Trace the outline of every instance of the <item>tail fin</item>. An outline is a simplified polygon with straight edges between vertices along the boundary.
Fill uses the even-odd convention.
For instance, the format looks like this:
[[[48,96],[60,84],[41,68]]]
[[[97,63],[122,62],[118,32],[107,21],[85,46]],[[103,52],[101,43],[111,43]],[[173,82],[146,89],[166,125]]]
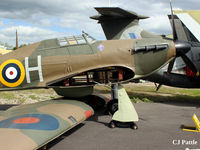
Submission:
[[[98,23],[100,23],[108,40],[115,39],[133,39],[159,37],[142,29],[139,25],[139,20],[148,18],[148,17],[140,15],[134,12],[125,10],[117,7],[100,7],[98,8],[94,8],[98,11],[99,15],[94,16],[90,17],[91,19],[98,20]]]

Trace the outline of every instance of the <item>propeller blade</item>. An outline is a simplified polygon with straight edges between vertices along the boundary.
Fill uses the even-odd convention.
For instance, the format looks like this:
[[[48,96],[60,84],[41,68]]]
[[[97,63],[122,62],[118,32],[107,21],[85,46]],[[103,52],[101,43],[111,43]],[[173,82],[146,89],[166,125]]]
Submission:
[[[181,57],[185,63],[192,71],[193,72],[194,72],[196,76],[199,76],[199,73],[196,67],[192,61],[184,54],[182,55],[181,56]]]
[[[169,62],[167,73],[171,73],[172,70],[174,65],[175,59],[175,57],[171,62],[170,60],[170,64]]]
[[[177,32],[176,34],[175,24],[173,11],[172,4],[171,0],[169,0],[170,4],[171,12],[172,24],[173,38],[174,41],[178,39]]]

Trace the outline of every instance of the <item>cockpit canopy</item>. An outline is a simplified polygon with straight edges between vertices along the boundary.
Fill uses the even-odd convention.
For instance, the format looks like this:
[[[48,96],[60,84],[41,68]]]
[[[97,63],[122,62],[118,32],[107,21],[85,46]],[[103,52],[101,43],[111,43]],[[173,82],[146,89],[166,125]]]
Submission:
[[[59,38],[57,39],[60,46],[76,45],[81,44],[90,44],[96,41],[97,40],[88,34],[84,32],[83,31],[82,35],[75,36],[71,36]]]

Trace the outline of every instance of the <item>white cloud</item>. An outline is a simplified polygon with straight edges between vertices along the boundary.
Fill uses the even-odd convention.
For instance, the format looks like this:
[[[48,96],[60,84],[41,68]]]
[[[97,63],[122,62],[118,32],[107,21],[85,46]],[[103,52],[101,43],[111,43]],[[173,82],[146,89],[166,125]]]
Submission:
[[[153,17],[144,20],[140,23],[142,27],[146,30],[153,32],[157,34],[167,34],[171,33],[171,28],[170,23],[167,16],[165,15],[157,15],[155,16],[151,16]]]
[[[18,31],[19,43],[19,44],[23,44],[37,42],[41,40],[54,38],[64,36],[64,34],[57,32],[49,30],[43,29],[37,27],[23,26],[12,26],[0,30],[0,39],[4,39],[3,42],[7,42],[13,44],[14,46],[15,40],[15,36],[16,30]]]
[[[22,42],[25,42],[29,43],[42,40],[46,38],[56,37],[56,36],[71,34],[79,33],[83,30],[93,35],[98,38],[103,38],[104,36],[103,32],[99,24],[95,23],[97,22],[89,19],[89,16],[95,15],[98,13],[92,7],[97,7],[108,6],[108,0],[75,0],[71,1],[65,0],[58,0],[54,1],[50,0],[1,0],[0,9],[0,17],[2,21],[2,18],[10,19],[15,24],[8,24],[5,28],[5,22],[0,22],[0,27],[4,27],[3,29],[0,29],[0,40],[2,40],[13,43],[12,40],[15,39],[15,29],[19,27],[18,32],[20,36],[20,39],[26,39]],[[167,16],[170,12],[169,2],[161,0],[144,0],[140,1],[136,0],[128,1],[130,0],[111,0],[111,6],[120,7],[134,11],[138,13],[138,14],[150,16],[151,18],[141,22],[142,26],[146,29],[159,34],[166,33],[171,33],[171,28]],[[183,9],[199,9],[200,0],[193,0],[187,1],[177,0],[173,2],[174,8]]]
[[[2,20],[1,22],[0,20],[0,27],[4,27],[5,25]]]

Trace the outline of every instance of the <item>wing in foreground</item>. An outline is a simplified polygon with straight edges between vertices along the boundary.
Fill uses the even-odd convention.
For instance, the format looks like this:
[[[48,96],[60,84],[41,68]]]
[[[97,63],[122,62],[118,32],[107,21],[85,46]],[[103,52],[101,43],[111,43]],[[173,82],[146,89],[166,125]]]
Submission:
[[[2,149],[17,150],[23,150],[36,149],[41,147],[56,138],[62,134],[80,123],[95,113],[92,108],[86,104],[78,101],[70,100],[52,100],[50,101],[46,101],[33,104],[24,105],[13,107],[6,111],[0,113],[0,144]]]

